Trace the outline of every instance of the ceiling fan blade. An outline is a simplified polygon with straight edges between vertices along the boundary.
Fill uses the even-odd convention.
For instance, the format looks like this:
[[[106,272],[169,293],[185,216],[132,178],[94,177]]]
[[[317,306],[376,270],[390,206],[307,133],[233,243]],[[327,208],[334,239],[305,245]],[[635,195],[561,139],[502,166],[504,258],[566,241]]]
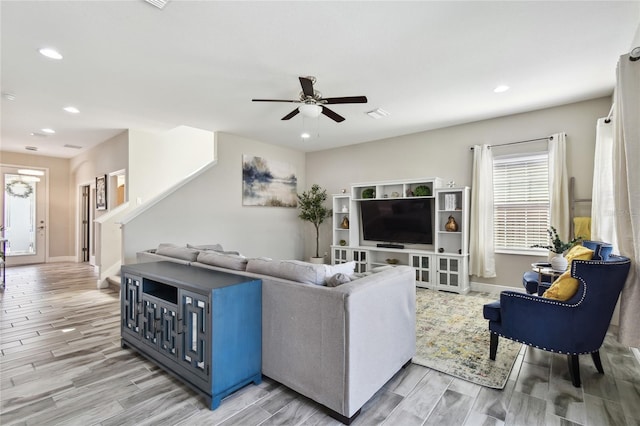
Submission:
[[[252,101],[257,102],[281,102],[298,103],[301,101],[297,100],[289,100],[271,99],[252,99]]]
[[[299,109],[297,108],[295,109],[281,119],[282,120],[288,120],[295,116],[299,113]]]
[[[352,96],[350,97],[341,97],[325,98],[321,99],[322,102],[328,104],[335,104],[358,103],[368,103],[366,96]]]
[[[326,107],[322,106],[322,114],[323,114],[337,122],[341,122],[345,120],[345,118],[331,110]]]
[[[313,81],[311,79],[304,77],[299,77],[300,83],[305,97],[314,97]]]

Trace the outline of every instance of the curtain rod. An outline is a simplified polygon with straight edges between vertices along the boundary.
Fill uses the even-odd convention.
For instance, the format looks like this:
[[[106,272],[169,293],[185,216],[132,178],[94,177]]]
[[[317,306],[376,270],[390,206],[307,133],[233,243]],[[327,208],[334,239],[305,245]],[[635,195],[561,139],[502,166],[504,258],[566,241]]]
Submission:
[[[490,147],[499,146],[504,146],[517,144],[533,142],[547,140],[553,140],[553,136],[548,136],[550,137],[539,138],[527,140],[498,144],[487,145]],[[470,147],[470,150],[474,150],[474,146]]]

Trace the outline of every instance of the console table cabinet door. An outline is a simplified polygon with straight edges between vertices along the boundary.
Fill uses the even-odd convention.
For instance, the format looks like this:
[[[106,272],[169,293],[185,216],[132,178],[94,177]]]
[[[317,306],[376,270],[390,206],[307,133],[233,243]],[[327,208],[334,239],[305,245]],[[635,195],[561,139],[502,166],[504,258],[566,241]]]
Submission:
[[[177,353],[179,329],[177,308],[168,304],[167,306],[160,306],[158,322],[160,327],[158,331],[159,339],[159,348],[160,352],[173,359],[177,359]]]
[[[180,289],[180,305],[179,309],[183,327],[180,345],[180,364],[193,373],[202,380],[204,384],[209,385],[209,360],[211,356],[208,352],[207,342],[211,341],[209,327],[206,325],[211,323],[210,316],[210,305],[209,298],[206,296]]]
[[[139,277],[131,275],[123,275],[121,285],[123,293],[122,304],[122,315],[123,327],[130,330],[134,333],[138,334],[141,330],[141,322],[140,313],[141,309],[142,279]]]

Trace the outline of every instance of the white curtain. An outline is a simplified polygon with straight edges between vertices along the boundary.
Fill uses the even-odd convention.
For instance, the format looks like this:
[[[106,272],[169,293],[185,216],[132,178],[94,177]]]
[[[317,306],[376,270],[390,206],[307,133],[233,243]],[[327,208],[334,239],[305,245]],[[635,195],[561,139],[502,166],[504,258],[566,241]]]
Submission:
[[[616,235],[615,220],[615,213],[613,163],[613,129],[614,125],[611,120],[608,124],[605,118],[602,118],[597,121],[596,132],[596,139],[593,180],[592,192],[591,227],[591,240],[610,242],[612,244],[614,253],[620,253]]]
[[[550,224],[555,227],[561,240],[566,241],[570,240],[570,216],[568,186],[568,180],[566,162],[566,133],[557,133],[550,136],[548,144],[549,162],[549,182],[550,204]]]
[[[495,266],[494,245],[493,202],[493,158],[489,145],[474,145],[472,180],[470,222],[470,274],[480,277],[491,278],[496,276]]]
[[[618,63],[615,106],[613,119],[614,123],[613,152],[613,173],[614,197],[616,213],[615,218],[618,243],[620,253],[630,258],[632,263],[629,275],[621,296],[620,305],[620,318],[619,341],[629,347],[640,347],[640,183],[640,61],[631,62],[628,54],[621,56]]]

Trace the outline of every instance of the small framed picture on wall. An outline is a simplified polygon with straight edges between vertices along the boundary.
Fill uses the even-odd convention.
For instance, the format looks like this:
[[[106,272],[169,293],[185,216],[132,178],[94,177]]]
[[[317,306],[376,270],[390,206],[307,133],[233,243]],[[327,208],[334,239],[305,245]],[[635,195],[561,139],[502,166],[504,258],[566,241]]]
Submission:
[[[107,176],[105,175],[103,176],[96,177],[96,210],[107,210]]]

